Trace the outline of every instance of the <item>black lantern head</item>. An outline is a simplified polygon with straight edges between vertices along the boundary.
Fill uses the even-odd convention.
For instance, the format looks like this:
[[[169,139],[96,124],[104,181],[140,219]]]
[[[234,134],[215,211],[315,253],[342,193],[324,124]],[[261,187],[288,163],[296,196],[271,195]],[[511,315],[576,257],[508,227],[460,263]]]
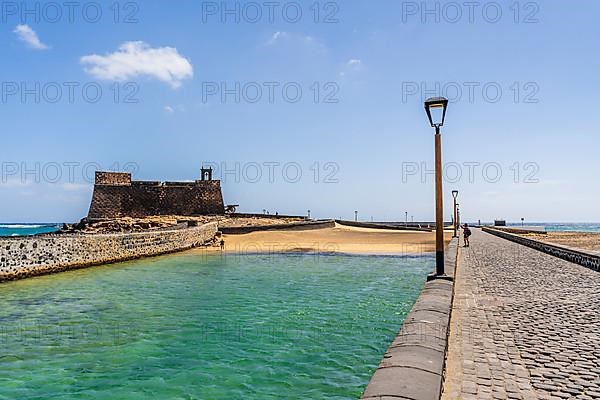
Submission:
[[[459,191],[457,190],[453,190],[452,193],[453,198],[456,199],[459,193]]]
[[[437,128],[443,126],[446,114],[448,104],[448,100],[443,97],[434,97],[426,100],[424,104],[431,126]]]

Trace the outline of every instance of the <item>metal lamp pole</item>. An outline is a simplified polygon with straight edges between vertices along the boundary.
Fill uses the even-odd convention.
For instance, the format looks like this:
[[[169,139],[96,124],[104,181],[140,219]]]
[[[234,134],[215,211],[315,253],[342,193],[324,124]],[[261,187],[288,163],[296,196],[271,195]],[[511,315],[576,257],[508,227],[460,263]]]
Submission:
[[[441,128],[444,123],[448,102],[446,98],[440,97],[436,97],[425,100],[425,107],[431,126],[435,128],[435,191],[436,225],[436,274],[429,279],[448,279],[444,270],[444,237],[443,202],[443,180],[442,147]]]
[[[454,231],[453,238],[457,238],[458,237],[457,232],[458,228],[457,219],[457,197],[459,193],[456,189],[452,193],[454,202],[453,215],[454,227],[453,225]]]
[[[443,192],[442,167],[441,138],[440,127],[436,125],[435,144],[435,185],[436,207],[436,274],[439,276],[444,275],[444,233],[443,210]]]

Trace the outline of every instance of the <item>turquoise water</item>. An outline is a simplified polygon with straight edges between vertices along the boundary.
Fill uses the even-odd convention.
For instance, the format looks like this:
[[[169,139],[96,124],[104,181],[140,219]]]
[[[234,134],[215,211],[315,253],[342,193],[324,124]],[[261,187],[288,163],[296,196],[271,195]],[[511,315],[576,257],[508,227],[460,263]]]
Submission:
[[[51,233],[56,231],[60,228],[61,224],[0,224],[0,236],[22,236],[33,235],[43,233]]]
[[[423,287],[427,273],[433,269],[433,258],[272,255],[235,257],[205,256],[198,252],[188,253],[69,272],[2,284],[0,290],[0,399],[294,399],[355,399],[360,396],[370,377]]]

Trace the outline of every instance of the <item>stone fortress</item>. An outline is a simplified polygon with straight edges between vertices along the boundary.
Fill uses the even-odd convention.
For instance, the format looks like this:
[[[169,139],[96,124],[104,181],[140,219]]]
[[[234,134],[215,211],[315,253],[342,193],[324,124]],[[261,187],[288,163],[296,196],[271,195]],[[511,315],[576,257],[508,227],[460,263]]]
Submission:
[[[96,171],[93,195],[88,215],[89,221],[126,217],[142,217],[167,215],[190,216],[213,215],[224,215],[225,209],[220,182],[220,180],[212,180],[212,168],[206,169],[202,168],[201,173],[201,180],[189,182],[132,181],[130,173]]]
[[[136,232],[97,234],[88,234],[76,231],[72,232],[31,236],[0,238],[0,282],[60,271],[118,262],[190,249],[213,242],[218,230],[217,222],[190,225],[189,220],[187,224],[178,224],[167,229],[155,229]],[[141,218],[155,216],[194,216],[223,215],[225,211],[220,181],[212,179],[212,169],[201,169],[201,179],[193,182],[162,182],[132,181],[130,173],[96,172],[94,189],[87,222],[99,222],[124,217]]]

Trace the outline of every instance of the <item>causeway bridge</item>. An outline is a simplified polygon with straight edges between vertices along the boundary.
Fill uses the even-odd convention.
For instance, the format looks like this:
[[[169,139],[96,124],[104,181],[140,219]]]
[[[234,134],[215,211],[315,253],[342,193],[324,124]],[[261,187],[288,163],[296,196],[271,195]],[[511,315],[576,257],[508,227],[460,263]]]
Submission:
[[[600,273],[593,270],[473,228],[470,248],[461,248],[456,273],[442,399],[480,400],[491,399],[600,399]]]

